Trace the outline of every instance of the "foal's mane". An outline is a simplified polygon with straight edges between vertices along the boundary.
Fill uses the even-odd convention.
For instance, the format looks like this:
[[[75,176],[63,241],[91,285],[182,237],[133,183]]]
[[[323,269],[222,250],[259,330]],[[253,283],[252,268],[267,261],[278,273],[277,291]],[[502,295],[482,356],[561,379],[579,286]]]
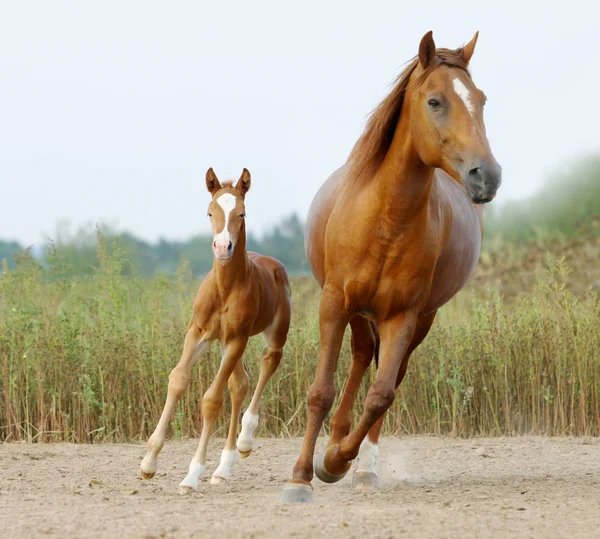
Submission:
[[[381,164],[391,145],[402,108],[411,77],[419,64],[419,60],[416,56],[406,66],[395,81],[393,89],[371,113],[364,132],[355,144],[347,162],[350,167],[348,176],[351,180],[359,182],[367,180]],[[459,68],[466,72],[469,76],[468,67],[462,55],[462,48],[455,50],[441,48],[436,50],[436,55],[427,68],[411,85],[413,88],[419,85],[436,69],[442,65]]]

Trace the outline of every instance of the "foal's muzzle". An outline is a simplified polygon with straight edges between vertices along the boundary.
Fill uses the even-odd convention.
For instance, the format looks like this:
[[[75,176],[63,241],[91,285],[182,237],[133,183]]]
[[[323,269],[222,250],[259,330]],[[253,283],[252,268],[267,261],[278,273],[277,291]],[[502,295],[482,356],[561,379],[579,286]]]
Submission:
[[[465,182],[469,196],[474,203],[481,204],[489,202],[495,198],[497,191],[501,184],[502,171],[500,165],[495,162],[481,162],[472,167],[468,172]]]
[[[233,246],[232,242],[228,240],[226,241],[215,240],[213,243],[213,251],[217,259],[221,262],[226,262],[230,260],[233,253]]]

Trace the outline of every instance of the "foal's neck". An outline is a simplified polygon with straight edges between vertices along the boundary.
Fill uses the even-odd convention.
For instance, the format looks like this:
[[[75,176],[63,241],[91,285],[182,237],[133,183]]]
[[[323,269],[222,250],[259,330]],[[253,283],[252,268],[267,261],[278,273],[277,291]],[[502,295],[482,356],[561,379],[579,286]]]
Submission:
[[[248,276],[248,272],[249,262],[246,250],[246,241],[245,224],[242,224],[237,242],[231,259],[227,264],[223,265],[215,258],[213,262],[213,267],[216,277],[217,286],[220,294],[226,294],[236,285],[245,282]]]

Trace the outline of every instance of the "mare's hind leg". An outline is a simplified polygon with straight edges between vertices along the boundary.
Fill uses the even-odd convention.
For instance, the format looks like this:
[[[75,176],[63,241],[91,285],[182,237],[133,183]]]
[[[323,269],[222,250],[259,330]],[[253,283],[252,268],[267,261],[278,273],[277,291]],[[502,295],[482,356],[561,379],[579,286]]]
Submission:
[[[259,416],[258,415],[259,407],[266,385],[278,367],[282,356],[282,350],[287,338],[290,321],[290,311],[287,301],[281,312],[276,316],[275,321],[263,334],[266,345],[261,355],[259,380],[249,406],[242,418],[242,429],[237,441],[237,447],[239,454],[242,458],[248,457],[252,450],[252,443],[253,435],[258,425]]]
[[[384,413],[375,423],[371,428],[365,438],[361,443],[357,460],[357,466],[354,471],[352,479],[352,485],[356,488],[376,488],[378,485],[378,476],[375,467],[378,455],[378,442],[385,415]],[[400,385],[406,373],[410,356],[426,337],[433,323],[437,311],[425,316],[419,317],[413,338],[401,364],[399,372],[396,381],[396,388]]]
[[[198,487],[198,481],[206,468],[206,455],[208,443],[214,424],[222,407],[224,399],[223,393],[228,380],[242,356],[247,344],[247,337],[236,339],[227,344],[224,349],[223,356],[219,370],[213,382],[204,395],[202,403],[203,425],[198,448],[189,466],[188,474],[180,484],[180,494],[185,494]]]
[[[201,340],[195,323],[191,321],[185,340],[181,359],[169,375],[168,392],[166,402],[158,424],[147,443],[147,452],[140,466],[141,475],[145,479],[150,479],[156,474],[158,455],[163,446],[168,425],[178,402],[188,387],[191,377],[191,371],[200,356],[209,347],[209,342]]]
[[[231,398],[231,408],[232,408],[230,425],[225,447],[222,453],[219,465],[213,474],[211,480],[211,484],[217,484],[228,480],[233,466],[239,459],[236,447],[236,439],[241,408],[248,391],[248,375],[244,367],[242,359],[240,359],[230,377],[228,382]]]

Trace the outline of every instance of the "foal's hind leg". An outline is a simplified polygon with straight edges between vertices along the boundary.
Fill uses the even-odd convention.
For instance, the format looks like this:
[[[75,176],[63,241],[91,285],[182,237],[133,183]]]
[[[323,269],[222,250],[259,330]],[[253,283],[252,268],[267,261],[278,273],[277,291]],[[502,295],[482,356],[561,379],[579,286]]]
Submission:
[[[353,487],[358,488],[374,488],[378,486],[378,478],[375,467],[378,455],[378,442],[385,416],[385,412],[375,423],[371,428],[365,438],[361,443],[357,459],[357,466],[353,473],[352,482]],[[437,311],[428,315],[418,318],[415,331],[409,347],[403,359],[396,381],[396,388],[400,385],[406,373],[410,356],[426,337],[431,328]]]
[[[211,484],[217,484],[228,480],[233,466],[239,459],[236,447],[236,439],[240,413],[242,405],[248,391],[248,375],[244,367],[242,359],[240,359],[230,377],[228,382],[231,398],[231,418],[227,441],[221,456],[220,462],[211,479]]]
[[[168,392],[166,402],[158,424],[147,443],[147,452],[140,466],[141,474],[144,479],[150,479],[156,474],[158,455],[163,446],[168,425],[178,402],[188,387],[191,376],[191,371],[200,356],[208,347],[210,342],[201,340],[195,323],[192,321],[186,335],[181,359],[169,375]]]
[[[278,367],[282,356],[282,349],[286,341],[291,316],[287,307],[286,311],[276,318],[276,322],[263,333],[266,345],[263,350],[260,362],[260,373],[258,382],[250,404],[243,416],[242,421],[242,429],[237,441],[237,447],[239,454],[242,458],[248,457],[252,450],[252,441],[253,435],[258,425],[259,415],[258,417],[259,406],[266,386],[272,376]]]

